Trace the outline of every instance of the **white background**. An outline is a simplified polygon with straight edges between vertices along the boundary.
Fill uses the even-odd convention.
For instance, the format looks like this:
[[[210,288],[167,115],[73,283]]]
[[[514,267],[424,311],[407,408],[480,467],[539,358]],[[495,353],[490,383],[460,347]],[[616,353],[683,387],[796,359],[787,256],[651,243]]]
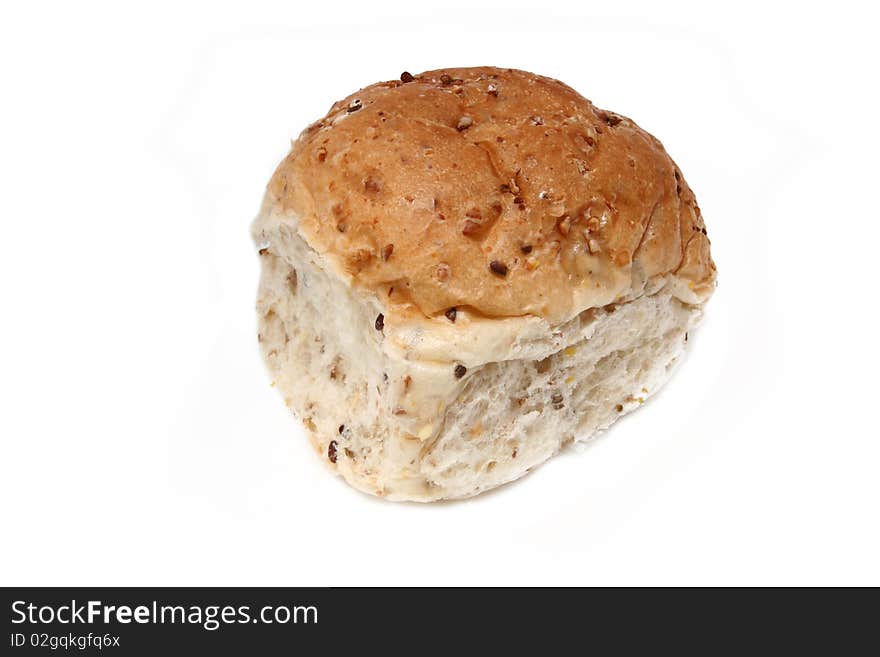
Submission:
[[[5,3],[0,11],[0,283],[2,287],[0,425],[0,583],[7,585],[708,584],[880,584],[877,298],[878,180],[877,21],[848,3],[730,4],[515,2],[250,2],[238,3]],[[522,68],[565,80],[599,105],[628,115],[661,139],[695,190],[708,226],[721,281],[688,358],[663,394],[587,448],[571,450],[511,486],[468,502],[424,505],[387,503],[357,493],[327,472],[273,389],[257,352],[254,308],[259,263],[247,231],[271,173],[301,129],[359,86],[435,67],[485,64]]]

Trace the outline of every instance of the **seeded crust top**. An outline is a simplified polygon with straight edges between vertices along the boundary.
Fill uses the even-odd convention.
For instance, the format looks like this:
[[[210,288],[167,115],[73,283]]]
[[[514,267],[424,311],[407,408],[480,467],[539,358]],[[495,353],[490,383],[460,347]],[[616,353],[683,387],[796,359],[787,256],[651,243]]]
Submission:
[[[296,213],[300,232],[312,248],[330,258],[358,286],[376,293],[390,311],[410,310],[432,317],[463,309],[488,317],[533,315],[557,322],[585,309],[623,300],[636,282],[675,273],[689,303],[703,302],[714,289],[715,270],[700,210],[684,178],[659,141],[625,117],[600,109],[560,81],[517,70],[480,67],[431,71],[369,86],[333,105],[328,114],[303,132],[269,182],[268,199],[278,208]]]

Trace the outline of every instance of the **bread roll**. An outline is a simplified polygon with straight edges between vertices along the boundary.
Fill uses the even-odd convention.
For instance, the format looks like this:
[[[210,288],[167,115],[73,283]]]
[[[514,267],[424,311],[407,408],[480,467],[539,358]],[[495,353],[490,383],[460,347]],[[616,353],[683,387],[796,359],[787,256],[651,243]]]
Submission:
[[[716,274],[700,209],[682,174],[658,141],[626,117],[599,109],[562,82],[517,70],[482,67],[438,70],[369,86],[333,105],[326,117],[305,129],[271,179],[252,233],[263,265],[258,297],[259,341],[278,391],[301,421],[322,459],[355,488],[387,499],[427,501],[471,496],[518,478],[574,441],[587,441],[656,392],[667,379],[714,288]]]

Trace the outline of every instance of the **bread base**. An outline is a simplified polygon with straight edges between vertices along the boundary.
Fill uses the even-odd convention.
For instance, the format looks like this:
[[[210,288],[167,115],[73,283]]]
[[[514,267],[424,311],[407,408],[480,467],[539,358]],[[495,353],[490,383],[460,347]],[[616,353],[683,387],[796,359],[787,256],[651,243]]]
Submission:
[[[667,380],[686,343],[686,334],[700,319],[701,307],[680,302],[663,279],[654,282],[645,295],[626,303],[585,311],[557,329],[540,344],[529,343],[529,358],[510,358],[471,367],[450,398],[437,402],[421,430],[402,404],[412,377],[405,373],[440,368],[446,373],[449,365],[409,361],[380,348],[382,334],[374,327],[377,309],[368,297],[360,296],[331,272],[295,231],[283,226],[271,235],[272,248],[265,249],[258,305],[261,347],[278,389],[300,420],[324,461],[354,487],[390,500],[427,501],[468,497],[519,478],[574,441],[588,441],[625,414],[635,410]],[[427,415],[422,407],[419,422]]]

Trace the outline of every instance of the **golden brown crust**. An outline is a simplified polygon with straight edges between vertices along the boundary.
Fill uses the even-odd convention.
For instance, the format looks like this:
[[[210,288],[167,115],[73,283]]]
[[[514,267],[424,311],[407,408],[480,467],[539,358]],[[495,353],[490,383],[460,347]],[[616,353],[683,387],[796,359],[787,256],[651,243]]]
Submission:
[[[488,316],[539,315],[553,320],[624,295],[637,270],[641,280],[675,271],[706,298],[716,278],[704,226],[694,196],[660,142],[624,117],[602,110],[559,81],[516,70],[483,67],[429,71],[407,82],[394,81],[372,85],[335,104],[326,117],[304,131],[269,183],[270,201],[297,214],[301,233],[315,250],[336,257],[357,285],[376,291],[387,305],[407,304],[430,316],[454,307],[465,307]]]

